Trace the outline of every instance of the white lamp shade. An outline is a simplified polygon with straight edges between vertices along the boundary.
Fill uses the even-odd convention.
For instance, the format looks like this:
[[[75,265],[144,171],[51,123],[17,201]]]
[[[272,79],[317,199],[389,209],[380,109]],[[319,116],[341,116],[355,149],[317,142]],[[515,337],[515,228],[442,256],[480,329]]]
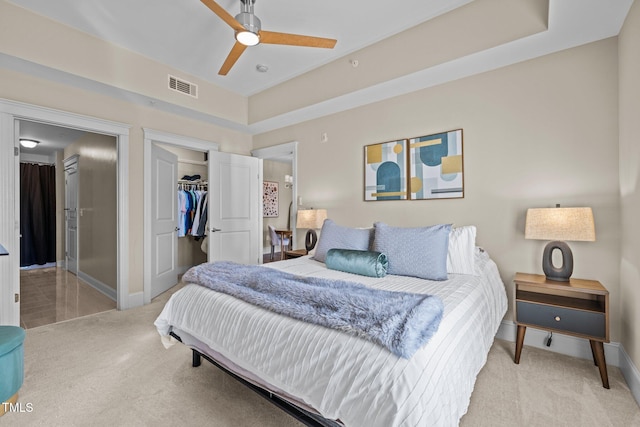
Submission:
[[[592,209],[588,207],[564,208],[557,207],[555,208],[536,208],[528,209],[526,218],[525,233],[525,239],[531,239],[561,241],[595,241],[595,229]]]
[[[296,228],[315,229],[320,229],[327,218],[327,211],[324,209],[306,209],[304,210],[298,210],[297,215]]]

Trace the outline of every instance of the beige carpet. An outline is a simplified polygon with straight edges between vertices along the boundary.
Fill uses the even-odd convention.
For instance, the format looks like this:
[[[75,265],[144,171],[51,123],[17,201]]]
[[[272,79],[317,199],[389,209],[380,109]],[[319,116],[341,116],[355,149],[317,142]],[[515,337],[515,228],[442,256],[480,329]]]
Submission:
[[[299,422],[205,361],[200,368],[192,368],[190,350],[180,344],[165,351],[152,324],[167,298],[167,293],[147,306],[123,312],[112,311],[28,330],[25,345],[25,381],[20,393],[21,412],[10,412],[0,418],[0,426],[158,426],[203,425],[219,427],[270,426],[277,427],[300,426]],[[524,348],[520,366],[513,363],[513,344],[497,340],[489,355],[488,363],[479,375],[468,412],[460,426],[640,426],[640,410],[617,368],[609,367],[611,390],[602,389],[597,369],[591,362],[528,347]]]

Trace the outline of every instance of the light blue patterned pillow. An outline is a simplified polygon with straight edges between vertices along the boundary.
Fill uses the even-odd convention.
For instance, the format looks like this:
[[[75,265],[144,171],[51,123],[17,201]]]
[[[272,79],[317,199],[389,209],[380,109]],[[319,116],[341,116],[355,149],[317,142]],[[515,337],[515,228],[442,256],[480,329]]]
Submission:
[[[446,224],[417,228],[410,228],[392,227],[377,221],[374,225],[375,233],[373,250],[386,254],[388,258],[388,274],[416,277],[431,280],[447,280],[447,257],[451,224]]]
[[[313,259],[324,263],[328,251],[333,248],[360,250],[369,250],[372,233],[373,229],[352,228],[338,225],[331,219],[326,219],[323,224],[316,249]]]

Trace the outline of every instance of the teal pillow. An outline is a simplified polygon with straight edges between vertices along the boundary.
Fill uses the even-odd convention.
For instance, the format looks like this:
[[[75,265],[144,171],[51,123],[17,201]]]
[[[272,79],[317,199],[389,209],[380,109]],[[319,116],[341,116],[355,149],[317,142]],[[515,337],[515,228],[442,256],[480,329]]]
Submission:
[[[371,277],[383,277],[387,274],[388,261],[386,255],[379,252],[359,250],[332,248],[327,253],[325,260],[326,268]]]

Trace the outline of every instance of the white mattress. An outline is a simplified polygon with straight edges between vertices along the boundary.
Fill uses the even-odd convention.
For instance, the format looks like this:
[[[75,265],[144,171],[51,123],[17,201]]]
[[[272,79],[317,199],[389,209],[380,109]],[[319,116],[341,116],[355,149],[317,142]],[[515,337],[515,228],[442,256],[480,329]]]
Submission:
[[[174,328],[187,332],[238,366],[251,372],[262,381],[284,391],[315,409],[326,418],[341,421],[346,427],[441,426],[456,426],[467,410],[476,377],[485,362],[496,332],[507,308],[507,296],[496,266],[486,253],[478,250],[476,256],[476,266],[480,276],[450,275],[449,280],[440,282],[390,275],[383,278],[370,278],[327,269],[324,264],[305,257],[265,265],[298,274],[356,281],[381,289],[439,295],[444,303],[444,316],[437,332],[411,359],[401,359],[377,344],[342,332],[285,317],[197,285],[189,284],[172,296],[155,322],[160,335],[164,337]]]

